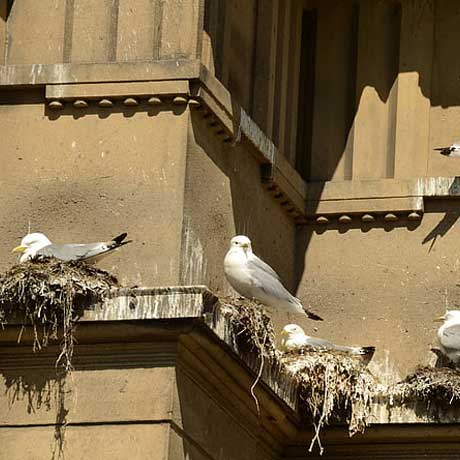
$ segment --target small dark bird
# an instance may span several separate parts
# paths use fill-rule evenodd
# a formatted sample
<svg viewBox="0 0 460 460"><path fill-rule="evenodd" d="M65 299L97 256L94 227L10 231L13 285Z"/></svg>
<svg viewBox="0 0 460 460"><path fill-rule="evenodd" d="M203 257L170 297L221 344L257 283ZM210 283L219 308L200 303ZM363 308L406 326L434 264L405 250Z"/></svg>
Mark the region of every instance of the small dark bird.
<svg viewBox="0 0 460 460"><path fill-rule="evenodd" d="M451 158L460 157L460 144L455 143L447 147L443 147L435 148L434 150L438 151L443 155L447 156Z"/></svg>

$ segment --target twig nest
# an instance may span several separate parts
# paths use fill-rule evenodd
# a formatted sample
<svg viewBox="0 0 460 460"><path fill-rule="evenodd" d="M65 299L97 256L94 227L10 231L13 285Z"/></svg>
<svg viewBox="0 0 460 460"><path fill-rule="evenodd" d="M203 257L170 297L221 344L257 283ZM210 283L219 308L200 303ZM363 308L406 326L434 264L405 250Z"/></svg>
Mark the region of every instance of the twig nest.
<svg viewBox="0 0 460 460"><path fill-rule="evenodd" d="M304 411L305 418L314 424L315 434L311 442L310 451L317 442L322 453L323 449L319 435L322 428L332 421L347 422L350 435L364 431L371 412L371 405L376 387L374 378L366 367L366 362L359 356L353 356L344 352L301 350L301 353L291 353L283 354L275 348L275 335L272 321L265 313L264 307L257 302L241 298L222 298L219 300L221 313L229 319L231 329L237 337L238 350L255 354L260 358L261 366L257 377L251 389L251 394L262 374L262 367L283 369L284 378L298 386L299 396L299 409ZM257 408L258 403L255 397Z"/></svg>
<svg viewBox="0 0 460 460"><path fill-rule="evenodd" d="M446 407L454 404L459 406L460 400L460 369L453 367L442 367L436 368L427 366L418 368L403 381L395 385L392 392L395 399L399 399L405 402L412 400L420 400L430 404L434 403L441 407Z"/></svg>
<svg viewBox="0 0 460 460"><path fill-rule="evenodd" d="M73 347L73 327L75 322L84 306L93 303L102 302L112 287L119 286L116 278L105 271L81 262L63 262L56 259L44 258L40 260L31 261L13 266L10 270L0 276L0 324L4 325L18 319L25 325L32 325L35 335L34 350L42 348L48 344L49 339L56 339L62 329L63 338L60 355L57 361L68 370L72 369L71 362Z"/></svg>
<svg viewBox="0 0 460 460"><path fill-rule="evenodd" d="M315 351L304 349L301 354L287 353L280 360L285 366L289 374L300 383L300 397L304 407L306 416L312 420L315 430L315 434L310 446L310 453L316 441L322 453L320 437L320 430L332 420L337 421L347 422L350 435L364 431L371 412L371 405L375 390L375 381L365 364L359 357L336 351Z"/></svg>
<svg viewBox="0 0 460 460"><path fill-rule="evenodd" d="M276 351L275 344L275 334L272 322L265 312L264 306L256 301L243 298L236 298L224 297L219 299L220 304L224 314L228 317L238 339L238 346L240 350L252 352L268 357L273 357Z"/></svg>

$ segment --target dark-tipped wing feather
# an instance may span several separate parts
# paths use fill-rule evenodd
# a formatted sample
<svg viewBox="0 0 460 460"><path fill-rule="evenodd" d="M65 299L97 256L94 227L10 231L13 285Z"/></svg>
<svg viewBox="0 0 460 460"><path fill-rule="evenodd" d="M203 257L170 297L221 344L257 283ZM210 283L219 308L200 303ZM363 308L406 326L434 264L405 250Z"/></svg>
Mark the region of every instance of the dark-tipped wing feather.
<svg viewBox="0 0 460 460"><path fill-rule="evenodd" d="M108 242L102 242L83 244L51 244L37 251L38 256L53 257L65 261L81 260L88 261L92 261L122 246L131 242L132 240L124 241L128 233L123 233Z"/></svg>

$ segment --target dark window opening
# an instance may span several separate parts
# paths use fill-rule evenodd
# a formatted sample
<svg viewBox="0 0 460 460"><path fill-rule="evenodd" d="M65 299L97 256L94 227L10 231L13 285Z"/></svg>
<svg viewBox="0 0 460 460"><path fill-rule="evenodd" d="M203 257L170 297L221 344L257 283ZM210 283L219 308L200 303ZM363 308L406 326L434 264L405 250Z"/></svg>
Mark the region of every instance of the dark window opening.
<svg viewBox="0 0 460 460"><path fill-rule="evenodd" d="M295 167L304 180L309 180L311 175L312 139L313 125L314 103L315 69L317 15L316 10L304 10L302 14L301 44L300 55L300 64L298 106L296 158Z"/></svg>
<svg viewBox="0 0 460 460"><path fill-rule="evenodd" d="M212 49L215 69L215 75L220 81L222 78L223 54L223 45L225 24L226 8L226 0L205 0L204 23L204 29L208 34L211 40Z"/></svg>

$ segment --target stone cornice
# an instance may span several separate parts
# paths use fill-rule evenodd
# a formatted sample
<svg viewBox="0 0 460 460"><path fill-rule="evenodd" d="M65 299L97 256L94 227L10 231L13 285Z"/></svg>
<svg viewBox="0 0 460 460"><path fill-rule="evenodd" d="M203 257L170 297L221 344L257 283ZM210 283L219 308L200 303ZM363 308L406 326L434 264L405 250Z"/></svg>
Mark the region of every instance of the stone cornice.
<svg viewBox="0 0 460 460"><path fill-rule="evenodd" d="M177 286L171 287L124 289L114 290L104 305L96 305L82 311L77 330L77 340L82 352L80 358L82 366L90 365L91 360L89 344L100 343L115 343L108 347L107 367L114 361L109 357L120 352L122 357L126 353L126 363L131 359L130 348L117 351L117 341L122 330L123 343L139 343L146 344L151 342L169 344L162 359L173 360L176 353L173 343L178 340L188 349L198 355L205 354L208 360L216 360L229 375L237 376L245 394L260 366L259 356L239 349L236 338L227 318L215 307L219 299L204 286ZM258 396L266 407L270 407L271 415L274 419L287 418L295 425L299 424L300 417L297 413L299 388L297 382L286 379L283 368L266 366L262 375L263 384L259 387ZM429 423L432 417L417 404L401 406L395 405L385 399L383 392L374 402L372 424L417 423ZM17 347L17 339L21 321L10 321L8 327L0 333L0 359L4 366L15 367L14 360L24 361L32 359L23 346ZM438 414L438 420L447 423L460 420L460 413L453 407L450 413ZM33 340L32 334L26 330L22 336L22 344L30 345ZM54 352L51 348L51 355L47 350L37 358L45 363ZM162 346L156 345L152 350L160 350ZM241 374L241 366L247 370Z"/></svg>
<svg viewBox="0 0 460 460"><path fill-rule="evenodd" d="M204 286L177 286L177 287L125 289L115 290L103 306L96 305L83 311L77 331L77 348L75 356L76 370L176 366L202 386L200 382L208 388L209 395L261 436L264 446L279 452L282 445L289 445L289 456L295 456L306 448L313 436L310 427L301 422L302 417L298 410L298 386L295 380L286 378L281 369L266 366L256 390L262 413L258 414L249 391L261 364L255 353L246 353L238 348L236 339L227 319L216 307L217 298ZM391 446L404 441L412 453L420 453L427 432L432 443L456 443L458 437L456 424L460 417L454 408L439 415L435 424L426 407L393 406L381 396L374 404L370 428L362 435L358 435L349 440L345 428L338 426L325 429L322 438L328 455L348 455L350 447L365 456L376 442ZM52 370L57 351L55 344L37 354L30 353L32 337L28 331L24 332L21 345L16 344L20 324L18 320L16 325L10 325L0 333L0 362L3 375L12 375L22 369ZM431 454L436 458L437 447Z"/></svg>
<svg viewBox="0 0 460 460"><path fill-rule="evenodd" d="M230 92L197 60L166 60L127 63L45 64L10 66L0 66L0 88L24 88L44 87L48 116L57 118L64 108L78 112L81 117L90 110L104 111L107 115L112 110L162 110L176 106L184 109L188 106L192 111L206 120L209 129L224 142L234 145L243 140L260 165L261 171L260 179L263 185L286 212L297 224L312 223L326 227L333 226L417 225L423 216L426 198L460 197L460 179L453 177L425 177L410 179L395 179L305 182L272 142L242 108L234 101Z"/></svg>
<svg viewBox="0 0 460 460"><path fill-rule="evenodd" d="M16 87L37 87L47 85L96 83L145 81L175 80L180 79L195 79L199 77L200 62L196 60L178 60L139 61L133 62L99 63L73 63L51 64L11 65L0 65L0 88L8 89Z"/></svg>

